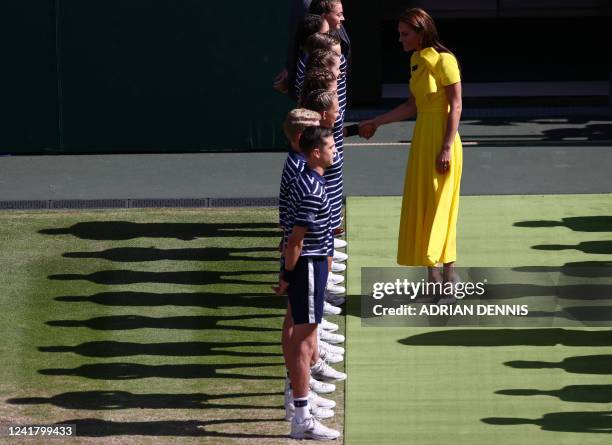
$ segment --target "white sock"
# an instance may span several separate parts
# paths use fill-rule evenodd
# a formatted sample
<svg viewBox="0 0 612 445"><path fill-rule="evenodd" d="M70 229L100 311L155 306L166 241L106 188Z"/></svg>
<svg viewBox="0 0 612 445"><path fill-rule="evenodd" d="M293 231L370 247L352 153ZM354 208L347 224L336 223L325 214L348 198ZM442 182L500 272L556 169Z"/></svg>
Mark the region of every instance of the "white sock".
<svg viewBox="0 0 612 445"><path fill-rule="evenodd" d="M291 386L291 382L289 378L289 374L287 370L287 375L285 381L285 392L290 391L292 387Z"/></svg>
<svg viewBox="0 0 612 445"><path fill-rule="evenodd" d="M306 396L301 398L294 398L293 401L295 409L295 418L298 423L303 423L305 419L307 419L311 417L309 409L308 400Z"/></svg>

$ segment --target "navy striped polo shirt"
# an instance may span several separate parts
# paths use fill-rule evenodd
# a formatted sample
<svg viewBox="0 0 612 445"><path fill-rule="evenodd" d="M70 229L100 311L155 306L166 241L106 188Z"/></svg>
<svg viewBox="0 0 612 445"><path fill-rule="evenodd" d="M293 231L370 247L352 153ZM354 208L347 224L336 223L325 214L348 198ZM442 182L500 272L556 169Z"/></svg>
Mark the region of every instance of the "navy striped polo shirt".
<svg viewBox="0 0 612 445"><path fill-rule="evenodd" d="M340 69L341 74L338 80L338 97L340 108L339 116L334 124L333 131L333 135L336 149L336 153L333 165L326 169L324 176L327 182L327 189L331 210L332 230L341 226L343 217L342 215L343 195L343 173L344 153L343 149L344 141L344 119L347 103L346 92L347 61L342 55Z"/></svg>
<svg viewBox="0 0 612 445"><path fill-rule="evenodd" d="M333 256L333 238L331 229L330 206L326 189L326 180L320 175L306 165L303 172L296 177L292 186L287 211L289 224L287 228L287 233L291 232L295 225L307 228L303 243L301 256Z"/></svg>
<svg viewBox="0 0 612 445"><path fill-rule="evenodd" d="M283 169L280 183L279 202L279 224L285 231L289 224L287 212L287 208L290 196L291 187L294 182L294 180L304 169L306 162L302 153L295 152L291 149L288 154Z"/></svg>
<svg viewBox="0 0 612 445"><path fill-rule="evenodd" d="M333 164L325 170L324 177L326 181L326 187L330 203L331 217L331 226L334 230L342 225L343 186L343 173L344 153L343 149L344 139L343 117L339 115L333 127L333 136L336 149L336 153L334 157Z"/></svg>
<svg viewBox="0 0 612 445"><path fill-rule="evenodd" d="M326 170L324 176L327 182L328 198L330 202L331 211L332 229L340 227L342 223L343 187L343 172L344 154L343 150L344 138L344 120L347 103L347 79L348 63L343 54L340 58L340 76L338 80L338 87L337 91L339 106L339 114L333 128L333 132L336 149L336 154L334 158L334 164ZM305 78L308 55L304 53L301 53L297 63L295 90L299 98L301 94L304 78Z"/></svg>

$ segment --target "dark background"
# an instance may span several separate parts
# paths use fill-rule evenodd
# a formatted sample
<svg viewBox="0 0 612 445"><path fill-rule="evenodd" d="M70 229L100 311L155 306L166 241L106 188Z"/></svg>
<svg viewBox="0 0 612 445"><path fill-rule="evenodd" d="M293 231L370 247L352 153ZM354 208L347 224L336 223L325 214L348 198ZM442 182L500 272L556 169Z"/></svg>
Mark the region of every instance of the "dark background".
<svg viewBox="0 0 612 445"><path fill-rule="evenodd" d="M17 154L36 153L83 153L180 152L208 150L254 150L281 149L285 143L279 125L292 103L271 89L272 79L283 65L288 41L287 30L288 0L222 2L188 0L8 0L1 5L3 54L1 78L4 92L2 124L0 128L0 152ZM382 83L404 83L408 81L407 56L397 42L396 16L404 6L423 6L435 17L442 39L460 58L464 82L529 81L608 81L612 67L612 53L607 45L612 13L611 1L545 0L467 0L461 3L448 0L415 2L390 0L377 4L370 1L345 0L346 22L354 47L349 96L351 108L375 106L380 100Z"/></svg>
<svg viewBox="0 0 612 445"><path fill-rule="evenodd" d="M7 94L3 106L0 151L16 153L195 151L210 149L255 149L281 146L283 138L280 128L284 112L289 108L289 100L271 89L272 79L283 65L286 49L287 10L283 0L269 1L265 9L257 2L213 2L192 0L10 0L0 6L4 24L2 83Z"/></svg>

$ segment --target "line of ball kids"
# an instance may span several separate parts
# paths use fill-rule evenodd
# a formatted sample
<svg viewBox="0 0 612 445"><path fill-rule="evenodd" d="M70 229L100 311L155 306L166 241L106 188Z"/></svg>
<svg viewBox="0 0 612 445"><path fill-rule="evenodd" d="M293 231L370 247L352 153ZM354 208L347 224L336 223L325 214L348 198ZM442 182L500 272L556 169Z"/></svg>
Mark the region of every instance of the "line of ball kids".
<svg viewBox="0 0 612 445"><path fill-rule="evenodd" d="M341 314L345 298L344 275L348 255L342 251L348 244L342 237L343 206L344 118L346 109L348 58L335 31L342 27L343 14L341 0L314 0L309 8L318 14L308 14L298 25L295 38L298 51L294 77L289 88L297 100L297 107L287 114L283 129L290 146L281 176L279 198L279 222L283 235L279 248L281 252L281 271L275 293L288 296L288 306L282 329L282 345L287 371L285 390L285 419L291 422L291 437L298 439L328 440L339 437L339 432L324 425L321 421L334 416L335 402L322 396L335 391L334 381L346 380L347 375L329 366L344 360L344 336L338 333L338 325L326 320L326 316Z"/></svg>

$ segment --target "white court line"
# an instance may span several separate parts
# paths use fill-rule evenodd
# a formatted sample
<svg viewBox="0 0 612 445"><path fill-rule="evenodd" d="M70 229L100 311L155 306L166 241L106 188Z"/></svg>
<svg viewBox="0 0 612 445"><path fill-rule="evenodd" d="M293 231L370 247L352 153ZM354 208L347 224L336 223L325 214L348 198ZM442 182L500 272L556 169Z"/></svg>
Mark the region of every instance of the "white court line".
<svg viewBox="0 0 612 445"><path fill-rule="evenodd" d="M347 147L365 147L386 146L410 146L412 143L388 142L389 143L381 142L373 142L371 143L345 143L344 146ZM478 142L470 141L462 141L462 146L473 146L478 145Z"/></svg>
<svg viewBox="0 0 612 445"><path fill-rule="evenodd" d="M408 146L411 144L410 143L388 142L389 143L381 142L373 142L371 143L345 143L344 146L366 147L369 146Z"/></svg>

